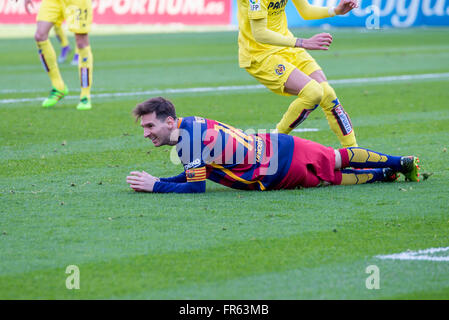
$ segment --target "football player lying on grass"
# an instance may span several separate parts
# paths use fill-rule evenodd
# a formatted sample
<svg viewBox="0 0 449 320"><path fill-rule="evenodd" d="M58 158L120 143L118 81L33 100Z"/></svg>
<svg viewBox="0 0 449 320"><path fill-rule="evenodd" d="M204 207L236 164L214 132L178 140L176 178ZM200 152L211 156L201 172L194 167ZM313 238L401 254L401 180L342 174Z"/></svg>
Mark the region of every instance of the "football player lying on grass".
<svg viewBox="0 0 449 320"><path fill-rule="evenodd" d="M126 181L135 191L165 193L198 193L205 192L207 179L232 188L250 190L271 190L316 187L324 185L351 185L377 182L375 181L390 182L397 180L399 172L405 175L406 180L419 181L419 173L418 158L414 156L393 156L358 147L343 148L336 150L311 141L284 134L272 133L247 134L226 124L214 120L197 117L177 118L174 105L169 101L161 97L155 97L137 105L133 112L143 128L145 138L150 138L156 148L165 145L176 146L179 158L184 167L184 172L174 177L158 178L144 171L132 171ZM344 169L350 166L354 169Z"/></svg>

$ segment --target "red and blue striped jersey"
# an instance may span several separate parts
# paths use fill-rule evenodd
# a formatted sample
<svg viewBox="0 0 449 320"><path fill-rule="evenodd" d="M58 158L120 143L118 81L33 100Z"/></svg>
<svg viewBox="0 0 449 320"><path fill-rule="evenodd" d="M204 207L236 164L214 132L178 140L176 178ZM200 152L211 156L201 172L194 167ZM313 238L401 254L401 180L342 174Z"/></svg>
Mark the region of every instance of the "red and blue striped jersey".
<svg viewBox="0 0 449 320"><path fill-rule="evenodd" d="M249 134L226 124L213 120L197 117L178 118L178 126L180 133L176 148L180 159L184 167L187 182L196 182L208 179L231 188L253 190L265 190L274 189L282 180L289 170L292 159L294 147L294 141L292 137L284 134L273 134L261 133Z"/></svg>

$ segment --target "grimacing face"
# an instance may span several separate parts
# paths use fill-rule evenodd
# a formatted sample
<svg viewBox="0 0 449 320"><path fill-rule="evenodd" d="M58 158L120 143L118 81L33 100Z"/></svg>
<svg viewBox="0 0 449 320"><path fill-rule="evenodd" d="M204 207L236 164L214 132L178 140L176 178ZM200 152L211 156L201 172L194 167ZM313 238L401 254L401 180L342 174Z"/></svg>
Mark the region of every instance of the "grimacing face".
<svg viewBox="0 0 449 320"><path fill-rule="evenodd" d="M143 115L141 118L141 125L144 130L144 137L151 139L155 147L170 144L170 136L173 129L176 125L176 121L172 117L168 117L162 121L157 118L155 112Z"/></svg>

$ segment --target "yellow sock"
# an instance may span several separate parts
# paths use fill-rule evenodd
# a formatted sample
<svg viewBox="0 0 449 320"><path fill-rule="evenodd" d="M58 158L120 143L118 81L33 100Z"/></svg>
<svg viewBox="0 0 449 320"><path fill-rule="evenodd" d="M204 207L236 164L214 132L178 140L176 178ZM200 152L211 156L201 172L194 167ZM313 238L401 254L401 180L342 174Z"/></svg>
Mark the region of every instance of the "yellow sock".
<svg viewBox="0 0 449 320"><path fill-rule="evenodd" d="M81 84L81 91L80 98L86 97L90 99L90 90L92 83L93 61L93 57L90 46L86 46L88 47L78 49L79 55L79 73Z"/></svg>
<svg viewBox="0 0 449 320"><path fill-rule="evenodd" d="M56 35L56 36L60 42L62 47L65 47L69 45L69 42L67 37L62 27L63 26L54 25L54 31Z"/></svg>
<svg viewBox="0 0 449 320"><path fill-rule="evenodd" d="M283 117L276 127L278 132L288 134L296 127L305 120L312 111L315 110L322 98L323 91L320 85L313 79L306 84L302 90L298 93L298 98L293 101L290 105L287 111L283 116Z"/></svg>
<svg viewBox="0 0 449 320"><path fill-rule="evenodd" d="M37 42L37 46L39 50L40 59L44 67L48 74L52 84L52 86L58 90L63 90L65 86L64 82L61 76L58 66L55 51L49 39L45 40L47 41Z"/></svg>
<svg viewBox="0 0 449 320"><path fill-rule="evenodd" d="M356 147L357 144L354 131L349 117L343 108L339 101L333 88L326 82L322 82L321 85L323 88L323 97L320 104L325 114L331 129L335 133L343 147Z"/></svg>

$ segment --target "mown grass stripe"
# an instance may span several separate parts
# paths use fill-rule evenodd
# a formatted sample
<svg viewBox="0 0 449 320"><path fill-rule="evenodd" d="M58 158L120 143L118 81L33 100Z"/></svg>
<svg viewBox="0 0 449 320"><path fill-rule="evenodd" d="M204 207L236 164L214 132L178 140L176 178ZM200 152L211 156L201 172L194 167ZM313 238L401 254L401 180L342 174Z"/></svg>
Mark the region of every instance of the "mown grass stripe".
<svg viewBox="0 0 449 320"><path fill-rule="evenodd" d="M103 98L119 97L140 96L145 96L171 94L188 94L228 92L261 90L266 89L264 85L240 85L236 86L199 87L193 88L178 88L156 89L143 91L129 92L100 93L91 95L94 99ZM369 83L413 81L420 80L444 79L449 78L449 73L433 73L431 74L403 75L379 77L344 79L330 80L329 82L336 85ZM0 100L0 104L10 104L39 101L43 99L43 97L39 97L35 98L3 99ZM66 96L65 99L79 99L79 96Z"/></svg>
<svg viewBox="0 0 449 320"><path fill-rule="evenodd" d="M77 265L80 269L81 290L67 290L65 286L65 266L10 276L0 276L0 298L5 299L34 299L107 298L128 293L136 294L144 291L166 289L185 284L204 284L222 280L294 269L298 264L305 268L312 268L340 262L350 263L377 254L379 249L368 244L375 235L377 230L370 230L362 235L357 233L358 241L352 241L355 235L351 232L343 233L329 232L317 232L293 236L288 238L241 241L224 246L176 253L141 255ZM381 239L386 249L401 246L408 246L406 230ZM17 290L16 283L21 283L21 289Z"/></svg>
<svg viewBox="0 0 449 320"><path fill-rule="evenodd" d="M397 264L379 262L374 259L366 258L343 263L335 263L312 267L302 267L296 269L265 273L203 283L183 284L170 288L158 290L149 289L139 293L111 297L115 299L208 299L213 295L218 299L228 300L236 298L236 292L238 292L238 299L268 299L272 300L279 299L387 299L394 295L400 297L413 290L419 291L418 299L435 292L434 297L441 299L449 296L449 277L444 275L444 266L436 264L426 264L427 272L416 275L415 272L417 265L408 263L402 263L399 269ZM366 288L366 280L369 275L365 272L367 267L374 264L378 266L381 271L380 290L370 290ZM409 286L404 286L403 277L409 277L414 279ZM429 274L440 275L438 282ZM400 269L401 277L396 276Z"/></svg>
<svg viewBox="0 0 449 320"><path fill-rule="evenodd" d="M84 139L72 141L65 141L63 146L61 142L45 143L40 144L36 143L25 144L21 146L0 146L0 161L11 160L20 160L59 157L67 155L82 153L93 153L116 150L136 150L144 148L153 149L153 145L140 136L126 134L118 137L114 137L102 139ZM390 114L386 115L385 114L353 117L352 121L355 128L360 129L365 127L378 126L382 124L381 126L396 125L398 128L400 123L411 122L417 122L424 125L427 122L444 121L449 119L449 112L439 111L432 111L430 112L407 112L395 115ZM316 132L320 130L330 130L325 120L308 119L307 124L316 128L305 128L297 132ZM262 125L257 128L240 128L243 130L267 130L274 127L275 123Z"/></svg>

